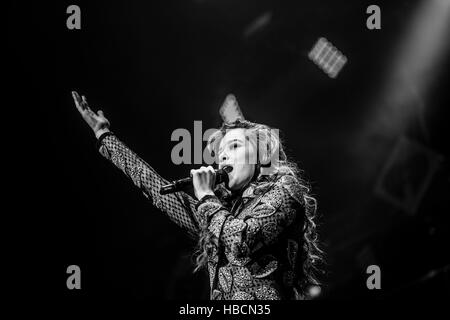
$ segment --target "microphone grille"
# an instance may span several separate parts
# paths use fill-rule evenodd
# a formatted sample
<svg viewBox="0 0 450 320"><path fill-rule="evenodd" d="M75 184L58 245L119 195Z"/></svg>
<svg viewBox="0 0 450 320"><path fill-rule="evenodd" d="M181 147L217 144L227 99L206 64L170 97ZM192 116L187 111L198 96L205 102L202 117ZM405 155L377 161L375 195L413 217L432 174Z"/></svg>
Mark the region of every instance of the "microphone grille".
<svg viewBox="0 0 450 320"><path fill-rule="evenodd" d="M223 167L222 170L226 172L226 173L230 173L233 169L233 167L229 165L227 165Z"/></svg>

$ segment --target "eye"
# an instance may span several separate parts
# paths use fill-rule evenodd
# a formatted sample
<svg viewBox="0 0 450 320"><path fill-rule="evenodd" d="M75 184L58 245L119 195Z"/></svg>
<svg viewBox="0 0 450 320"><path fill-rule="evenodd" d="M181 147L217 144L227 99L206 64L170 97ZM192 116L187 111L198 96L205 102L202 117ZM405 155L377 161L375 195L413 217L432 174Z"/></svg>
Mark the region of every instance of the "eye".
<svg viewBox="0 0 450 320"><path fill-rule="evenodd" d="M238 143L234 142L236 143L234 143L231 145L231 149L236 149L238 147Z"/></svg>

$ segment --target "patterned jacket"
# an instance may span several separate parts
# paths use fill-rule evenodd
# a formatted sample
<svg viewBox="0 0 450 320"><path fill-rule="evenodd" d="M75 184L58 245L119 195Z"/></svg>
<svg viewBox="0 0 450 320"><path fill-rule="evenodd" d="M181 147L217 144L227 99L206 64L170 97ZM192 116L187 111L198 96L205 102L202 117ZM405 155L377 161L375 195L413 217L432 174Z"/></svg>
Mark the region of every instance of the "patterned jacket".
<svg viewBox="0 0 450 320"><path fill-rule="evenodd" d="M199 201L184 192L179 192L167 195L159 195L159 188L169 182L159 176L157 172L131 150L114 135L110 133L99 138L98 145L100 153L129 177L148 199L174 222L185 230L191 236L197 238L202 231L208 233L211 244L208 251L208 269L210 281L210 298L214 300L257 300L300 299L299 290L301 263L302 231L304 219L304 206L301 187L293 177L288 175L278 176L263 176L248 186L239 197L232 198L223 194L216 196L206 196Z"/></svg>

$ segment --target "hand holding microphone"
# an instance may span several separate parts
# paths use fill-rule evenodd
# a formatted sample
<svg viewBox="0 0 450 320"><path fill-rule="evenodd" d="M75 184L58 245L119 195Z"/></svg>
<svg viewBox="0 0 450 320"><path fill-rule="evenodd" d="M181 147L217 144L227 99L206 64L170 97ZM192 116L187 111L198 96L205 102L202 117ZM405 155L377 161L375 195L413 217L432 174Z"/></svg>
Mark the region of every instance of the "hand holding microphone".
<svg viewBox="0 0 450 320"><path fill-rule="evenodd" d="M216 178L216 173L214 169L210 166L206 167L203 166L198 169L191 169L192 182L196 198L199 200L206 195L214 195L213 189L214 189Z"/></svg>
<svg viewBox="0 0 450 320"><path fill-rule="evenodd" d="M208 194L214 195L213 190L216 184L219 184L223 182L228 183L228 173L234 170L232 166L227 165L222 168L218 170L214 170L211 166L206 167L202 166L200 169L191 169L191 177L178 180L174 181L171 183L162 187L160 190L160 194L167 194L183 190L186 186L192 185L194 189L195 196L200 200L204 196Z"/></svg>

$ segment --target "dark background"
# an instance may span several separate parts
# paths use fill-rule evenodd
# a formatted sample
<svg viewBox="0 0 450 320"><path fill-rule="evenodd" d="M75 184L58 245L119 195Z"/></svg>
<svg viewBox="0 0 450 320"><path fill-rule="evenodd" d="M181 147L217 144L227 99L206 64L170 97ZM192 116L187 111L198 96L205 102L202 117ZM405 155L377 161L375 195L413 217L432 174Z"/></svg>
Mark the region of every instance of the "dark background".
<svg viewBox="0 0 450 320"><path fill-rule="evenodd" d="M416 297L438 299L449 295L449 219L448 124L448 45L442 49L442 56L426 73L407 77L413 84L413 90L395 73L399 48L409 33L413 19L426 5L426 1L244 1L185 1L64 1L27 4L20 2L6 4L7 42L5 110L13 114L7 118L8 129L4 141L14 137L12 149L14 168L4 167L13 177L14 202L15 234L10 243L19 245L10 264L14 269L18 263L23 278L32 273L36 285L17 288L26 292L46 288L59 297L97 299L107 297L130 298L145 301L152 299L208 299L208 282L205 273L192 275L191 254L195 244L144 198L131 182L99 155L95 147L95 137L76 111L70 93L72 89L87 96L92 108L103 110L118 137L168 179L184 177L193 166L171 164L170 151L177 144L169 139L176 128L185 128L193 132L194 119L203 121L203 130L221 125L218 109L227 93L235 93L246 118L280 129L290 154L304 170L319 204L322 239L327 256L328 272L320 299L395 299ZM322 35L347 56L348 62L336 79L329 78L308 57L308 52ZM80 265L82 272L82 290L75 292L66 289L66 267L72 264ZM381 266L382 290L370 292L366 287L366 267L372 264ZM366 9L371 3L381 6L382 30L368 30ZM81 30L68 30L66 8L73 3L81 7ZM248 36L244 31L263 13L271 17L269 23ZM448 44L450 38L448 32L437 42Z"/></svg>

